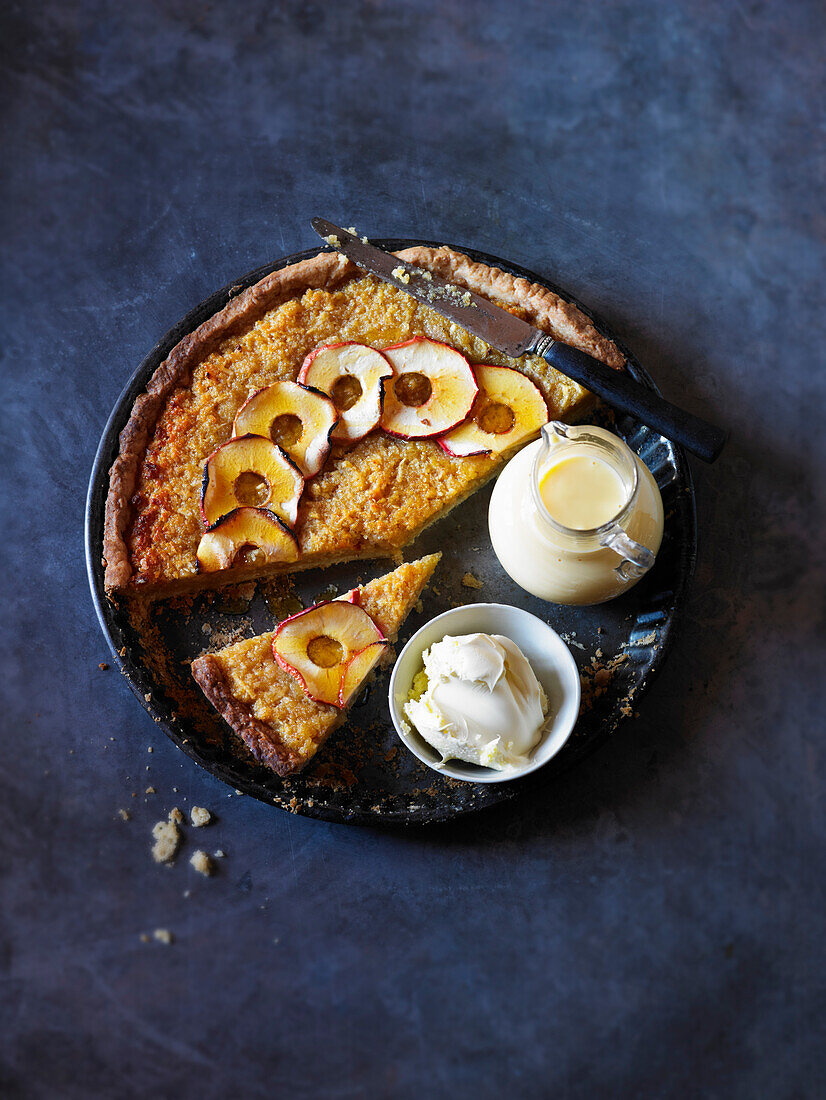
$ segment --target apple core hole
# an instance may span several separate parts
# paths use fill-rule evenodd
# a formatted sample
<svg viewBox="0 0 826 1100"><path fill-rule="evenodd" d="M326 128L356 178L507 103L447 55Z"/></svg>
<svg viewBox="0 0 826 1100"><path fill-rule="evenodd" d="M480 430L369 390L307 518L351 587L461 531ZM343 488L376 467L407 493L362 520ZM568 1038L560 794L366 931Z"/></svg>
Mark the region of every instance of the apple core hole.
<svg viewBox="0 0 826 1100"><path fill-rule="evenodd" d="M430 379L418 372L410 372L404 374L396 380L394 387L395 396L400 403L409 407L417 407L426 403L432 395L432 385Z"/></svg>
<svg viewBox="0 0 826 1100"><path fill-rule="evenodd" d="M348 374L344 374L333 383L330 391L330 395L338 411L343 412L348 410L354 406L362 395L362 386L357 378Z"/></svg>
<svg viewBox="0 0 826 1100"><path fill-rule="evenodd" d="M244 565L253 565L258 566L266 563L267 559L265 552L259 547L251 543L244 543L235 553L232 560L233 566Z"/></svg>
<svg viewBox="0 0 826 1100"><path fill-rule="evenodd" d="M241 506L261 507L270 499L271 487L266 478L254 471L244 471L236 478L233 487L235 498Z"/></svg>
<svg viewBox="0 0 826 1100"><path fill-rule="evenodd" d="M335 639L325 634L314 638L307 644L307 655L314 664L322 668L331 668L341 663L344 655L343 646Z"/></svg>
<svg viewBox="0 0 826 1100"><path fill-rule="evenodd" d="M301 420L297 415L290 413L285 413L274 418L270 426L270 438L283 448L288 448L298 443L303 433L303 425Z"/></svg>
<svg viewBox="0 0 826 1100"><path fill-rule="evenodd" d="M499 403L493 403L486 406L477 417L477 424L482 431L496 435L508 433L514 427L515 419L513 411L506 405Z"/></svg>

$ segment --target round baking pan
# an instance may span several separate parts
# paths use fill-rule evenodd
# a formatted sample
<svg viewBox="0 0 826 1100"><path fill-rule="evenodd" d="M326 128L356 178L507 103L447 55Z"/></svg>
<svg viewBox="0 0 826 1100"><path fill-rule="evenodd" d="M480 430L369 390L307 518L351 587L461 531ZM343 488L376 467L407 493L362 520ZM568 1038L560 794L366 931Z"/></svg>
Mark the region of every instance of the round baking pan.
<svg viewBox="0 0 826 1100"><path fill-rule="evenodd" d="M425 824L476 811L549 783L615 731L634 711L669 652L680 618L696 557L696 523L693 484L684 453L664 437L629 418L618 416L610 425L650 467L662 492L666 515L665 534L654 568L638 585L615 601L594 607L568 608L542 602L519 589L501 569L490 545L487 529L488 485L424 533L405 553L407 561L438 549L444 556L418 611L410 615L399 636L399 647L428 619L459 603L496 601L520 606L546 620L568 642L581 672L584 705L576 729L563 750L545 768L509 784L474 785L435 775L399 743L386 708L389 671L380 673L306 771L283 780L254 762L241 741L206 703L189 673L189 661L228 638L248 637L271 628L276 617L266 584L235 586L227 591L159 603L153 612L152 642L104 594L101 552L108 474L133 404L160 363L183 337L228 303L230 299L271 272L318 253L317 247L278 259L235 280L193 309L158 342L127 383L105 425L92 470L86 504L86 555L89 580L97 615L116 663L142 706L178 747L205 769L238 791L287 810L335 822L366 824ZM298 573L293 578L296 595L305 605L386 572L393 565L379 560ZM627 348L571 294L531 271L477 249L454 246L474 259L545 286L580 307L599 331L619 345L634 377L656 390L654 383ZM391 251L438 242L387 238L376 243ZM464 585L468 573L483 587Z"/></svg>

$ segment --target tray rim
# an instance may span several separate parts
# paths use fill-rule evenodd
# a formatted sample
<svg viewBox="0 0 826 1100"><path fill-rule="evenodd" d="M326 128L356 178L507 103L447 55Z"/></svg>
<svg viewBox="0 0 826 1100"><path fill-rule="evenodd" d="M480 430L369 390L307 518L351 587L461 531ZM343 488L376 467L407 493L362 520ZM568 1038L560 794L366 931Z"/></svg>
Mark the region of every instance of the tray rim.
<svg viewBox="0 0 826 1100"><path fill-rule="evenodd" d="M169 739L200 767L235 790L247 787L242 793L278 810L286 809L251 781L240 783L220 762L205 760L193 742L181 736L146 696L129 673L135 662L121 656L114 639L114 610L104 591L101 542L102 518L97 512L102 491L103 507L108 491L108 476L116 445L136 396L145 389L148 379L174 346L201 322L221 309L235 296L273 271L333 249L315 247L286 255L258 267L231 281L194 306L154 344L123 386L104 425L94 457L86 495L84 518L84 544L87 575L97 618L115 663L141 706ZM389 827L441 824L492 808L558 778L602 745L629 716L614 709L598 730L572 759L551 771L540 769L516 783L498 785L497 796L484 803L438 813L391 812L379 815L357 809L346 813L318 805L308 807L300 803L292 813L334 823ZM671 651L685 611L687 593L696 567L698 534L694 482L686 454L680 446L670 442L677 481L684 491L688 505L688 537L680 546L679 583L674 587L673 607L662 627L658 648L635 694L635 704L646 694ZM577 306L601 334L612 340L625 356L627 370L659 395L660 390L633 354L585 304L554 282L521 265L474 247L449 245L472 258L543 286ZM414 238L374 238L376 245L391 252L416 245L437 248L446 242Z"/></svg>

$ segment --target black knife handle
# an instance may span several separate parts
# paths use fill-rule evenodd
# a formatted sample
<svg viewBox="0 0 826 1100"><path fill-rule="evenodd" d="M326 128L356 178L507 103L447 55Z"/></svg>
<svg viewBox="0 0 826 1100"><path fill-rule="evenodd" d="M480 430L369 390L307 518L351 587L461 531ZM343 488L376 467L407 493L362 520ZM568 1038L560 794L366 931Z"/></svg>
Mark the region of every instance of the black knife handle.
<svg viewBox="0 0 826 1100"><path fill-rule="evenodd" d="M685 448L706 462L711 463L718 457L728 437L728 432L675 406L635 380L627 373L613 369L580 350L555 340L546 347L543 340L536 349L548 364L604 399L616 408L634 417Z"/></svg>

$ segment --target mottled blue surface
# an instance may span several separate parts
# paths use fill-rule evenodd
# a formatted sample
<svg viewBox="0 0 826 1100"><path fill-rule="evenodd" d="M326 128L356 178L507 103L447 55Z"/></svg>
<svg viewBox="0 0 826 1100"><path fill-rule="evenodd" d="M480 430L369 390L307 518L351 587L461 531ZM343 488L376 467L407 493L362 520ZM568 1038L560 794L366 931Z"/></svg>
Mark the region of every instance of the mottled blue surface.
<svg viewBox="0 0 826 1100"><path fill-rule="evenodd" d="M92 3L6 4L0 41L3 52L2 637L0 1093L13 1098L300 1097L796 1098L823 1095L824 931L823 558L823 7L818 3L426 3ZM273 257L314 243L307 219L317 212L374 235L440 238L506 255L570 288L610 323L674 400L731 426L732 443L715 468L696 466L702 552L684 631L659 681L620 736L542 797L439 830L395 834L315 823L231 795L166 743L113 670L88 597L82 554L82 501L98 435L126 378L157 338L208 292ZM214 881L149 861L150 825L172 804L211 806L219 823L189 839L228 853ZM139 941L157 926L173 930L174 946Z"/></svg>

